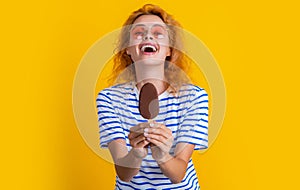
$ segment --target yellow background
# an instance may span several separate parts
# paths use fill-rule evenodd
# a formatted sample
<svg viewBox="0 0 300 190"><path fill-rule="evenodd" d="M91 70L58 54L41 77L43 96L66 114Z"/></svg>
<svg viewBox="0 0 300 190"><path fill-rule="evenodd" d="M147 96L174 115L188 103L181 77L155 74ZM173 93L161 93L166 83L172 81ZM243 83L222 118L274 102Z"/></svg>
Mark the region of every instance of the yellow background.
<svg viewBox="0 0 300 190"><path fill-rule="evenodd" d="M186 29L197 35L209 48L218 62L224 77L227 91L227 110L223 127L219 136L210 149L205 154L193 153L202 190L299 189L299 99L299 17L299 7L296 0L276 1L263 1L213 0L209 1L197 0L163 0L147 1L143 0L109 1L86 0L82 1L29 1L3 1L0 8L1 28L1 79L1 177L0 189L42 189L75 190L112 189L114 185L114 174L113 165L100 158L90 150L81 137L75 124L72 111L72 86L75 73L82 57L89 47L102 36L121 26L129 13L148 2L158 4L178 19Z"/></svg>

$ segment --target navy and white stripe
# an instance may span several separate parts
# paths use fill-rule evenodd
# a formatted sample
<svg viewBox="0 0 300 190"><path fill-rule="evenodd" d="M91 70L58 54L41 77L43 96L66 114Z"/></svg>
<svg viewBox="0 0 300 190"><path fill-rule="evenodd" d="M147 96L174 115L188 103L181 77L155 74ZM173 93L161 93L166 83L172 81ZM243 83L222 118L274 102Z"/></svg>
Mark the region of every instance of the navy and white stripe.
<svg viewBox="0 0 300 190"><path fill-rule="evenodd" d="M187 84L182 87L177 94L170 93L168 90L159 96L159 115L154 120L159 123L163 123L167 127L172 130L174 141L170 153L173 154L177 143L186 143L195 144L195 150L207 148L208 144L208 96L205 90L196 86L191 84ZM100 133L100 145L103 149L108 147L108 143L116 139L125 139L128 150L132 149L129 143L128 135L131 127L143 122L148 122L140 114L138 109L139 93L133 82L110 87L103 90L99 93L96 101L97 103ZM125 182L116 177L116 189L200 189L192 160L189 161L185 176L181 183L177 184L173 184L166 176L164 176L158 165L151 155L151 149L143 161L139 173L129 182Z"/></svg>

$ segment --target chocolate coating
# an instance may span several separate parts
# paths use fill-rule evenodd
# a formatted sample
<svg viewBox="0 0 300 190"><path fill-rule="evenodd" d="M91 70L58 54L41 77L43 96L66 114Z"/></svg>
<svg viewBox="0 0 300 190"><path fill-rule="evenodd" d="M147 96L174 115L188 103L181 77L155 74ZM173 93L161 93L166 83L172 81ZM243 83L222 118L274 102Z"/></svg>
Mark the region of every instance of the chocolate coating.
<svg viewBox="0 0 300 190"><path fill-rule="evenodd" d="M157 91L155 87L152 83L145 83L141 89L139 97L139 110L141 115L146 119L152 119L156 117L158 115L159 111L159 106L158 95Z"/></svg>

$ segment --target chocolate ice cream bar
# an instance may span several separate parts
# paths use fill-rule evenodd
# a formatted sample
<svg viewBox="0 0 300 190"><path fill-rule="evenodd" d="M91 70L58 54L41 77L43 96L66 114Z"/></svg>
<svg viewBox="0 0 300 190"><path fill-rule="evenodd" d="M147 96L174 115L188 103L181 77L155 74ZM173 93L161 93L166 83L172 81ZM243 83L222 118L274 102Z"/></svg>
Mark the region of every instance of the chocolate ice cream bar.
<svg viewBox="0 0 300 190"><path fill-rule="evenodd" d="M147 83L142 86L139 97L139 110L141 115L146 119L150 120L154 118L158 115L159 111L159 106L158 95L157 91L155 87L152 83Z"/></svg>

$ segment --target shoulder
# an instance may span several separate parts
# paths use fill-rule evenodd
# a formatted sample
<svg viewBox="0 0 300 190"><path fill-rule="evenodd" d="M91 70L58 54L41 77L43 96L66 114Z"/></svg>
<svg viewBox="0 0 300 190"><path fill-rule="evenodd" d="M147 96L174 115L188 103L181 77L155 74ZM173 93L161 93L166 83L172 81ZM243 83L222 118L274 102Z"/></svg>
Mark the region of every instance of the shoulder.
<svg viewBox="0 0 300 190"><path fill-rule="evenodd" d="M185 84L183 85L182 85L179 91L179 96L197 96L195 97L204 96L208 96L208 95L205 89L193 84Z"/></svg>
<svg viewBox="0 0 300 190"><path fill-rule="evenodd" d="M102 90L98 93L98 97L101 96L105 96L109 98L113 97L124 97L125 94L129 94L133 92L133 87L131 83L122 83L124 84L119 84L106 88Z"/></svg>

